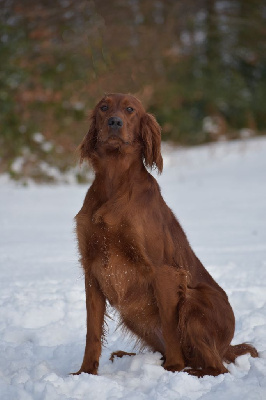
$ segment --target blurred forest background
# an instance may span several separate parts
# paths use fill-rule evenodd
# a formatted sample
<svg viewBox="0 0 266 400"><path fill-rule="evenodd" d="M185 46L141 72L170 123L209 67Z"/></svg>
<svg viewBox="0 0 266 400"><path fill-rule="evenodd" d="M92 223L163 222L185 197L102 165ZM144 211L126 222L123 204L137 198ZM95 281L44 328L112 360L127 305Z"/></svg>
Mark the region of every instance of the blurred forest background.
<svg viewBox="0 0 266 400"><path fill-rule="evenodd" d="M13 179L23 179L27 177L40 182L57 180L71 171L77 181L84 181L84 173L75 166L74 150L88 130L88 113L105 92L131 92L141 99L148 110L155 114L163 129L163 139L184 145L195 145L215 140L240 138L266 133L266 0L97 0L0 0L0 124L0 173L7 172Z"/></svg>

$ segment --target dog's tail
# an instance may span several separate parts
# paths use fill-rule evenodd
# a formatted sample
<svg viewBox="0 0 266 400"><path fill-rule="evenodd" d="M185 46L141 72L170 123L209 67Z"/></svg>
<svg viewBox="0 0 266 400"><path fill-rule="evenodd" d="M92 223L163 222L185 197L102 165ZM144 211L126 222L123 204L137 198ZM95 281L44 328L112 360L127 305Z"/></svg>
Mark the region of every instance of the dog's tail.
<svg viewBox="0 0 266 400"><path fill-rule="evenodd" d="M230 345L224 356L224 361L229 362L235 362L235 359L239 356L249 353L253 357L257 357L259 356L257 350L251 345L246 343L242 343L242 344L231 346L233 345Z"/></svg>

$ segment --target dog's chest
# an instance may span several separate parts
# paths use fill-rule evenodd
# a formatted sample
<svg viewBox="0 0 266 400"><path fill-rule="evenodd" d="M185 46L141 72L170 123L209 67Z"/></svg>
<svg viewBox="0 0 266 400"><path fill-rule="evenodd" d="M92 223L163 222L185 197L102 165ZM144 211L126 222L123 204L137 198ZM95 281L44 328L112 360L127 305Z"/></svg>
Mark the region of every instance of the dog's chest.
<svg viewBox="0 0 266 400"><path fill-rule="evenodd" d="M100 286L103 293L114 306L121 304L126 301L132 301L132 293L145 290L147 283L147 263L143 256L143 252L139 243L136 239L137 235L134 225L128 221L124 220L114 226L101 222L94 223L92 216L84 215L78 215L76 219L79 244L81 255L84 260L83 265L85 269L89 269L90 273L95 276Z"/></svg>
<svg viewBox="0 0 266 400"><path fill-rule="evenodd" d="M136 291L136 288L142 287L145 281L145 276L143 276L141 263L137 262L140 257L138 248L128 233L119 231L111 228L106 228L96 232L94 238L98 245L98 250L96 254L94 254L94 260L91 266L93 275L96 277L103 292L111 304L116 305L121 305L124 301L129 301L129 297Z"/></svg>
<svg viewBox="0 0 266 400"><path fill-rule="evenodd" d="M133 286L137 285L137 272L135 267L129 263L121 255L114 253L110 254L108 262L98 264L96 262L94 269L94 273L100 286L102 291L108 299L111 304L116 306L122 304L126 299L129 295Z"/></svg>

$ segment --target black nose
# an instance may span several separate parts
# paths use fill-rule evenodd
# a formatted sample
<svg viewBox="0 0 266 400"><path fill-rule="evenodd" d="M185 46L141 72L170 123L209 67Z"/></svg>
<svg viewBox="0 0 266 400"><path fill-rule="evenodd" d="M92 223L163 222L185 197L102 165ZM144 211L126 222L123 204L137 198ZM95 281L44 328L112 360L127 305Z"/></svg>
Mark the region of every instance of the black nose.
<svg viewBox="0 0 266 400"><path fill-rule="evenodd" d="M117 117L112 117L108 119L108 126L109 126L113 129L119 129L123 126L123 122L121 118Z"/></svg>

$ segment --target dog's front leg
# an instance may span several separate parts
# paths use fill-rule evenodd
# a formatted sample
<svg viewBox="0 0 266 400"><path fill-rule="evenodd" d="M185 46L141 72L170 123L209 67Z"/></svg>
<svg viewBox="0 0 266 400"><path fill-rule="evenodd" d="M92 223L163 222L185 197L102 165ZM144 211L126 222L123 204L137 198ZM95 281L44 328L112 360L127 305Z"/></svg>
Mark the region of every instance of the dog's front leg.
<svg viewBox="0 0 266 400"><path fill-rule="evenodd" d="M154 289L160 316L162 333L165 347L165 355L164 353L165 360L163 365L166 370L173 371L180 371L185 367L181 344L181 335L178 329L178 318L177 307L182 295L180 288L184 286L184 281L186 281L186 276L184 272L180 272L175 268L165 265L154 270Z"/></svg>
<svg viewBox="0 0 266 400"><path fill-rule="evenodd" d="M86 298L87 320L87 327L86 344L84 356L82 364L80 370L74 374L79 374L83 372L91 374L97 375L97 372L99 364L99 360L101 353L101 349L103 330L104 318L106 303L105 298L96 280L86 275L85 272L85 284Z"/></svg>

